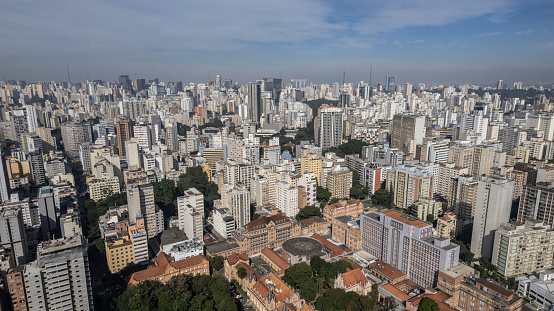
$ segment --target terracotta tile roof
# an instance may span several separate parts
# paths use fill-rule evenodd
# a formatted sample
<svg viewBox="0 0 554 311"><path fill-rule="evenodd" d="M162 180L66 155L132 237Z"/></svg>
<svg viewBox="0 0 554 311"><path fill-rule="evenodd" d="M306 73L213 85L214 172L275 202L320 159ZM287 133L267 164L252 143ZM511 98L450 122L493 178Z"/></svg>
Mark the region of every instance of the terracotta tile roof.
<svg viewBox="0 0 554 311"><path fill-rule="evenodd" d="M346 272L342 274L343 282L344 284L347 288L357 284L361 284L363 286L368 282L366 278L361 269L357 269L351 270Z"/></svg>
<svg viewBox="0 0 554 311"><path fill-rule="evenodd" d="M411 297L408 295L399 290L390 284L386 284L381 286L382 289L386 290L386 291L400 300L404 302L410 299Z"/></svg>
<svg viewBox="0 0 554 311"><path fill-rule="evenodd" d="M440 310L443 311L453 311L457 310L453 308L444 302L452 297L453 296L451 296L444 292L440 291L436 291L434 294L430 293L421 295L422 296L415 297L409 300L410 303L416 307L419 306L420 303L423 298L429 298L433 300L437 303Z"/></svg>
<svg viewBox="0 0 554 311"><path fill-rule="evenodd" d="M333 257L340 255L344 253L349 252L352 250L348 248L347 248L343 250L343 249L336 245L328 241L328 240L317 234L313 234L312 237L322 243L325 247L329 249L333 252L331 255Z"/></svg>
<svg viewBox="0 0 554 311"><path fill-rule="evenodd" d="M162 252L158 257L156 261L158 265L149 267L145 270L139 271L132 274L130 279L130 283L138 283L158 276L162 276L168 273L168 271L175 270L179 270L198 265L203 262L208 262L206 258L202 255L198 255L175 262L169 261L168 255Z"/></svg>
<svg viewBox="0 0 554 311"><path fill-rule="evenodd" d="M406 275L401 271L383 261L378 261L369 265L370 269L372 269L379 272L380 273L393 280Z"/></svg>
<svg viewBox="0 0 554 311"><path fill-rule="evenodd" d="M286 216L285 214L276 214L278 215L267 216L263 216L256 220L254 220L245 225L246 230L248 231L252 231L262 229L266 227L270 222L274 222L276 224L284 223L290 221Z"/></svg>
<svg viewBox="0 0 554 311"><path fill-rule="evenodd" d="M282 270L285 270L292 266L270 248L266 248L261 252L266 256Z"/></svg>
<svg viewBox="0 0 554 311"><path fill-rule="evenodd" d="M316 223L320 223L322 222L314 217L313 217L299 221L305 225L309 226L312 225L312 224L318 222Z"/></svg>
<svg viewBox="0 0 554 311"><path fill-rule="evenodd" d="M397 211L391 210L384 212L387 216L406 224L415 226L420 228L423 227L430 226L430 224L422 221L418 219L411 219L405 218L403 213Z"/></svg>
<svg viewBox="0 0 554 311"><path fill-rule="evenodd" d="M231 265L234 265L239 259L243 260L248 261L248 256L246 253L242 253L238 254L237 253L233 253L231 256L227 257L227 259Z"/></svg>

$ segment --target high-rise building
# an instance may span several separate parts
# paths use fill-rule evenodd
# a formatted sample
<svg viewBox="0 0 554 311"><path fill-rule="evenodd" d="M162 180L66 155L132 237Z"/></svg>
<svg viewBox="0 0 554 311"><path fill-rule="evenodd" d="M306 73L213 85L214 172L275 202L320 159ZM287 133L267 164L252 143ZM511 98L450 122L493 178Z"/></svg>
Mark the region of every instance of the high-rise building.
<svg viewBox="0 0 554 311"><path fill-rule="evenodd" d="M433 198L433 185L434 177L431 173L419 169L415 167L401 165L387 171L386 186L386 190L393 193L393 202L397 207L406 209L410 207L413 203L418 201L422 198Z"/></svg>
<svg viewBox="0 0 554 311"><path fill-rule="evenodd" d="M500 90L504 89L504 80L498 80L497 85L497 90Z"/></svg>
<svg viewBox="0 0 554 311"><path fill-rule="evenodd" d="M483 175L490 175L490 170L493 164L494 155L495 149L494 147L484 146L474 146L472 170L471 175L476 179L480 178Z"/></svg>
<svg viewBox="0 0 554 311"><path fill-rule="evenodd" d="M320 147L324 150L334 147L338 146L342 144L343 132L343 113L341 109L333 107L321 109L320 117L319 142Z"/></svg>
<svg viewBox="0 0 554 311"><path fill-rule="evenodd" d="M226 192L224 196L225 202L223 202L223 206L228 209L230 213L233 217L236 223L236 228L240 228L250 222L250 192L245 188L237 187L233 187L232 189Z"/></svg>
<svg viewBox="0 0 554 311"><path fill-rule="evenodd" d="M118 152L119 156L126 156L125 143L125 141L130 140L133 134L133 122L131 119L125 118L117 121L116 131L117 133Z"/></svg>
<svg viewBox="0 0 554 311"><path fill-rule="evenodd" d="M383 172L382 168L375 164L368 163L364 167L363 180L362 185L368 187L369 193L373 195L377 190L381 189L381 181Z"/></svg>
<svg viewBox="0 0 554 311"><path fill-rule="evenodd" d="M277 181L275 186L276 190L276 197L277 203L276 208L285 213L287 217L295 217L299 211L298 200L298 187L292 187L288 182L282 181Z"/></svg>
<svg viewBox="0 0 554 311"><path fill-rule="evenodd" d="M135 125L133 128L134 138L136 138L139 146L143 149L150 149L152 145L152 139L151 126L146 124L143 124L139 125Z"/></svg>
<svg viewBox="0 0 554 311"><path fill-rule="evenodd" d="M50 151L56 151L56 141L54 137L52 135L52 130L51 128L43 127L37 127L35 130L37 135L41 138L42 142L42 146L43 152L48 155Z"/></svg>
<svg viewBox="0 0 554 311"><path fill-rule="evenodd" d="M54 196L53 192L51 187L45 186L38 190L37 202L40 216L40 220L42 233L42 238L45 240L50 239L54 237L54 233L57 232L59 220L60 212L55 203Z"/></svg>
<svg viewBox="0 0 554 311"><path fill-rule="evenodd" d="M528 220L523 224L512 222L503 225L497 230L495 234L492 258L491 263L498 267L497 271L506 278L531 273L542 270L548 270L552 268L554 257L554 230L550 226L534 220Z"/></svg>
<svg viewBox="0 0 554 311"><path fill-rule="evenodd" d="M90 124L85 122L81 123L73 122L67 122L63 124L62 123L61 128L62 140L64 145L64 149L66 153L70 156L74 157L78 157L79 153L79 144L85 142L92 142L92 137Z"/></svg>
<svg viewBox="0 0 554 311"><path fill-rule="evenodd" d="M423 139L425 136L425 116L410 115L398 114L399 115L394 115L392 123L391 148L395 148L404 149L407 145L409 141L414 140L416 145L423 143Z"/></svg>
<svg viewBox="0 0 554 311"><path fill-rule="evenodd" d="M248 100L247 104L248 108L248 117L250 121L255 122L259 122L261 110L261 84L257 82L255 83L250 82L247 87L248 93Z"/></svg>
<svg viewBox="0 0 554 311"><path fill-rule="evenodd" d="M6 276L7 284L9 284L8 289L10 296L11 305L13 311L27 311L29 307L28 306L25 290L24 278L23 271L24 267L20 266L15 268L14 268L7 271Z"/></svg>
<svg viewBox="0 0 554 311"><path fill-rule="evenodd" d="M177 198L177 205L179 224L179 229L183 230L189 239L197 238L198 239L203 240L203 231L204 209L204 196L195 188L190 188L184 192L183 196Z"/></svg>
<svg viewBox="0 0 554 311"><path fill-rule="evenodd" d="M346 198L350 198L350 189L352 188L353 176L352 171L345 167L337 165L332 171L327 174L327 187L331 194L331 198L337 198L341 199Z"/></svg>
<svg viewBox="0 0 554 311"><path fill-rule="evenodd" d="M0 147L0 202L4 202L10 200L10 195L9 191L10 187L10 182L8 177L8 173L6 160L1 145Z"/></svg>
<svg viewBox="0 0 554 311"><path fill-rule="evenodd" d="M394 92L396 88L396 85L395 76L387 76L386 79L386 91L389 92Z"/></svg>
<svg viewBox="0 0 554 311"><path fill-rule="evenodd" d="M134 138L131 139L126 141L125 142L126 156L127 164L129 168L133 167L140 168L142 167L141 160L141 154L139 149L139 145L138 141Z"/></svg>
<svg viewBox="0 0 554 311"><path fill-rule="evenodd" d="M42 154L41 152L32 152L34 153L30 153L28 157L29 161L30 168L33 180L37 186L45 185L47 182L45 172L44 164Z"/></svg>
<svg viewBox="0 0 554 311"><path fill-rule="evenodd" d="M362 249L406 274L414 282L424 287L432 287L437 285L437 274L439 270L449 269L457 265L460 247L452 243L449 238L437 237L433 235L433 226L414 217L391 210L380 212L371 212L360 215L362 238Z"/></svg>
<svg viewBox="0 0 554 311"><path fill-rule="evenodd" d="M554 182L537 182L535 186L531 185L524 185L520 200L517 217L518 223L523 223L527 220L537 220L554 227Z"/></svg>
<svg viewBox="0 0 554 311"><path fill-rule="evenodd" d="M457 217L455 213L451 212L446 212L444 216L437 218L437 229L434 234L440 237L450 238L456 236L457 230Z"/></svg>
<svg viewBox="0 0 554 311"><path fill-rule="evenodd" d="M127 185L127 194L129 210L129 220L131 224L136 224L137 219L144 219L148 238L154 237L164 231L164 226L163 211L158 208L154 201L154 193L152 184L141 185L133 184Z"/></svg>
<svg viewBox="0 0 554 311"><path fill-rule="evenodd" d="M484 257L490 260L492 257L494 237L495 230L499 229L502 224L508 223L511 209L514 186L514 182L498 177L485 177L478 181L478 185L471 245L471 251L478 257Z"/></svg>
<svg viewBox="0 0 554 311"><path fill-rule="evenodd" d="M221 80L221 75L217 74L216 77L215 82L215 86L217 89L221 88L222 85Z"/></svg>
<svg viewBox="0 0 554 311"><path fill-rule="evenodd" d="M275 137L269 140L269 145L267 148L269 164L272 165L279 165L281 156L281 149L279 143L279 137Z"/></svg>
<svg viewBox="0 0 554 311"><path fill-rule="evenodd" d="M448 162L450 163L445 163L440 165L439 170L438 185L437 194L441 196L446 199L448 197L450 182L451 178L463 175L468 175L470 171L468 167L464 167L466 168L455 166L454 163Z"/></svg>
<svg viewBox="0 0 554 311"><path fill-rule="evenodd" d="M5 206L0 209L0 247L10 251L10 255L13 259L13 262L10 262L10 266L16 267L14 266L25 264L29 258L28 254L27 241L22 212L20 208L16 206Z"/></svg>
<svg viewBox="0 0 554 311"><path fill-rule="evenodd" d="M463 168L472 168L474 161L473 162L474 149L473 147L459 146L451 146L449 152L448 162L454 163L455 166Z"/></svg>
<svg viewBox="0 0 554 311"><path fill-rule="evenodd" d="M18 110L13 110L11 118L12 119L13 133L15 140L21 143L21 134L30 132L29 131L28 122L26 114L26 110L22 109L16 109Z"/></svg>
<svg viewBox="0 0 554 311"><path fill-rule="evenodd" d="M45 241L38 246L37 254L38 258L24 267L24 278L27 301L30 310L75 310L84 311L93 310L92 284L90 275L86 239L79 234L62 239Z"/></svg>
<svg viewBox="0 0 554 311"><path fill-rule="evenodd" d="M34 133L39 125L38 122L36 108L33 106L29 105L25 106L25 107L27 119L28 129L29 132Z"/></svg>

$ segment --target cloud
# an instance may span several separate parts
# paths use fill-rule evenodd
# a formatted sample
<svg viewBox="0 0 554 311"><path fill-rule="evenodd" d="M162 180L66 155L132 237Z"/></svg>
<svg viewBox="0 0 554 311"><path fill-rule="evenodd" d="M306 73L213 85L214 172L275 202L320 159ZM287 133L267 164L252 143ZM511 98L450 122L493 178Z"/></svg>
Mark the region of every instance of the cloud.
<svg viewBox="0 0 554 311"><path fill-rule="evenodd" d="M491 32L487 33L482 33L475 36L477 37L485 37L498 36L502 34L501 32Z"/></svg>
<svg viewBox="0 0 554 311"><path fill-rule="evenodd" d="M529 30L525 31L521 31L515 32L515 35L528 35L534 33L534 31L532 30Z"/></svg>
<svg viewBox="0 0 554 311"><path fill-rule="evenodd" d="M384 33L408 27L421 26L437 26L455 23L466 19L484 16L498 16L506 14L512 10L514 6L514 0L494 0L484 1L476 0L456 1L424 0L418 1L400 0L395 2L376 1L372 1L371 5L365 5L372 10L366 18L362 18L355 27L360 33L369 34Z"/></svg>

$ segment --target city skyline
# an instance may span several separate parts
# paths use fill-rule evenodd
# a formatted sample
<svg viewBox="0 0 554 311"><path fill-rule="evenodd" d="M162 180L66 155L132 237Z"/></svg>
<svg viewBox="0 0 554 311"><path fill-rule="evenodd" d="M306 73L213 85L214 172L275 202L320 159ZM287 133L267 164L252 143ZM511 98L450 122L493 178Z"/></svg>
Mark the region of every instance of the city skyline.
<svg viewBox="0 0 554 311"><path fill-rule="evenodd" d="M347 82L369 81L371 65L373 84L384 82L386 75L396 75L398 83L459 84L468 83L493 84L501 78L509 85L515 81L531 84L548 84L554 82L554 33L551 18L554 5L546 1L468 1L453 3L430 1L385 3L374 1L348 1L339 3L310 0L301 2L283 1L276 3L254 2L166 3L162 4L138 1L131 4L103 2L85 3L41 2L37 3L13 2L3 6L0 35L3 40L0 56L4 61L0 74L6 79L35 81L42 80L67 80L67 65L74 81L98 79L112 81L121 74L142 78L159 78L163 81L201 82L215 79L216 74L243 84L261 77L305 78L314 83L329 83L342 80L343 71Z"/></svg>

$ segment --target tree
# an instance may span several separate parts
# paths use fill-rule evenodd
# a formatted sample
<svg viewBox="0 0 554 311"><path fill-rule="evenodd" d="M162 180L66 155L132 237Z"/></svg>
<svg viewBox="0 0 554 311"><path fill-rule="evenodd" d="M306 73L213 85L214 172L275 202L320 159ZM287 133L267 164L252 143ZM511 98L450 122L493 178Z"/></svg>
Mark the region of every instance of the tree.
<svg viewBox="0 0 554 311"><path fill-rule="evenodd" d="M393 298L389 296L387 297L386 297L379 303L380 309L384 311L388 311L393 309L396 308L397 304Z"/></svg>
<svg viewBox="0 0 554 311"><path fill-rule="evenodd" d="M384 205L384 206L388 205L388 193L383 189L377 189L379 190L375 191L373 198L373 203L376 205Z"/></svg>
<svg viewBox="0 0 554 311"><path fill-rule="evenodd" d="M426 218L427 222L433 223L435 220L434 215L430 214L428 214Z"/></svg>
<svg viewBox="0 0 554 311"><path fill-rule="evenodd" d="M312 278L312 268L308 264L304 263L296 264L285 270L285 274L282 280L291 286L296 287L305 280Z"/></svg>
<svg viewBox="0 0 554 311"><path fill-rule="evenodd" d="M328 202L331 196L331 195L330 191L326 188L320 187L322 186L317 186L316 195L317 200L321 202Z"/></svg>
<svg viewBox="0 0 554 311"><path fill-rule="evenodd" d="M351 299L346 310L349 311L358 311L375 310L375 306L376 302L373 300L371 296L365 296L357 295Z"/></svg>
<svg viewBox="0 0 554 311"><path fill-rule="evenodd" d="M296 216L296 220L301 220L309 218L316 216L321 216L321 212L319 207L312 205L308 205L303 208L301 208Z"/></svg>
<svg viewBox="0 0 554 311"><path fill-rule="evenodd" d="M237 271L237 275L239 278L244 279L245 276L246 278L247 273L245 268L244 267L240 267Z"/></svg>
<svg viewBox="0 0 554 311"><path fill-rule="evenodd" d="M213 271L217 271L221 269L222 268L224 264L224 260L222 256L218 256L210 257L212 256L207 256L208 262L209 260L210 267Z"/></svg>
<svg viewBox="0 0 554 311"><path fill-rule="evenodd" d="M314 281L314 280L310 278L311 279L307 279L298 285L300 295L307 301L309 302L314 301L318 293L318 290L317 285Z"/></svg>
<svg viewBox="0 0 554 311"><path fill-rule="evenodd" d="M428 297L424 297L420 302L419 306L418 307L418 311L440 311L440 309L437 303L432 299Z"/></svg>

